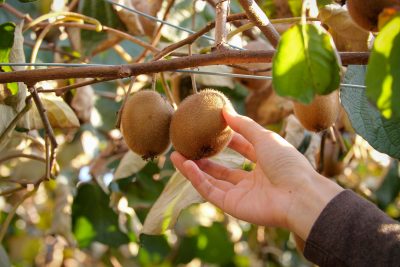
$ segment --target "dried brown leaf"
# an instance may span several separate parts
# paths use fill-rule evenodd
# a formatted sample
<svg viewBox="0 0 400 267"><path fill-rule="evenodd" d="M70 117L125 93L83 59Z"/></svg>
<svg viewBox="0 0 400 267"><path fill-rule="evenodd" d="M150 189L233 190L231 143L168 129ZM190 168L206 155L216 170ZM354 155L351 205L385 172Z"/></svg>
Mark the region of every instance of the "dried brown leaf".
<svg viewBox="0 0 400 267"><path fill-rule="evenodd" d="M83 87L78 89L71 102L71 106L74 110L77 116L82 122L86 122L90 121L91 115L95 102L95 95L92 86L85 86ZM80 83L84 80L79 80Z"/></svg>
<svg viewBox="0 0 400 267"><path fill-rule="evenodd" d="M143 160L141 156L131 151L128 151L123 157L120 162L114 174L114 181L131 176L139 171L145 166L147 162Z"/></svg>
<svg viewBox="0 0 400 267"><path fill-rule="evenodd" d="M336 4L330 4L320 9L319 17L323 23L329 26L329 30L339 51L347 51L351 52L368 51L369 49L369 43L372 38L371 33L364 30L359 27L354 23L349 14L346 7Z"/></svg>
<svg viewBox="0 0 400 267"><path fill-rule="evenodd" d="M42 94L40 97L49 119L50 123L53 128L76 128L80 126L79 121L77 117L74 112L62 98L58 97L53 94ZM26 115L27 119L25 123L24 127L30 130L43 128L43 124L38 111L35 104L31 109Z"/></svg>

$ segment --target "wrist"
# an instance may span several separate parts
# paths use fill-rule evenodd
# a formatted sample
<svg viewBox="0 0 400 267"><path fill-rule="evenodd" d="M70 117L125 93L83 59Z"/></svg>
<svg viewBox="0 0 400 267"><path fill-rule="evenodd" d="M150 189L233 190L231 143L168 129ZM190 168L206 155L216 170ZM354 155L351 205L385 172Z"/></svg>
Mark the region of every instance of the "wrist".
<svg viewBox="0 0 400 267"><path fill-rule="evenodd" d="M315 173L311 175L311 179L307 179L307 182L300 188L296 192L293 198L292 203L288 211L287 218L287 222L289 230L295 233L306 242L308 236L311 231L312 227L319 216L328 203L341 192L344 190L344 189L332 181L315 172Z"/></svg>

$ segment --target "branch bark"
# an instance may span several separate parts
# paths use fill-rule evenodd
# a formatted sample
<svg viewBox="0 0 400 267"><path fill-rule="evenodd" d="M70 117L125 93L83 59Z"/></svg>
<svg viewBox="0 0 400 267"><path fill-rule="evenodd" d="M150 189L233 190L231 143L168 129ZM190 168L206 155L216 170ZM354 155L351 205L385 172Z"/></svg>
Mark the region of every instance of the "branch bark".
<svg viewBox="0 0 400 267"><path fill-rule="evenodd" d="M190 56L150 62L125 65L85 67L63 68L42 69L30 70L25 70L10 72L4 72L0 73L0 83L22 82L30 84L34 84L41 81L61 79L80 78L125 78L142 74L147 74L168 71L173 71L193 67L212 65L223 65L249 63L270 63L274 55L275 51L252 50L242 51L231 50L233 51L222 51L215 53ZM357 64L362 65L367 65L370 53L368 52L343 52L339 53L343 65Z"/></svg>
<svg viewBox="0 0 400 267"><path fill-rule="evenodd" d="M215 35L215 46L217 49L221 47L223 47L226 42L227 31L226 27L227 19L229 8L229 0L219 0L219 1L216 6Z"/></svg>
<svg viewBox="0 0 400 267"><path fill-rule="evenodd" d="M273 47L276 48L279 42L280 36L265 14L254 0L239 0L239 1L241 5L244 9L245 10L248 17L261 31L270 42Z"/></svg>

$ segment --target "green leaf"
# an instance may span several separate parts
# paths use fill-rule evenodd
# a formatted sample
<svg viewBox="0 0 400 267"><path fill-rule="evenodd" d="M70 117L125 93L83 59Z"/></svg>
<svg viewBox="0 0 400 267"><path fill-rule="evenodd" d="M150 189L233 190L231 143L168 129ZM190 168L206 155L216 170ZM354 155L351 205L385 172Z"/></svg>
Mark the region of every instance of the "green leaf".
<svg viewBox="0 0 400 267"><path fill-rule="evenodd" d="M273 87L280 96L291 97L303 103L308 104L312 101L315 95L326 95L339 88L340 82L340 61L337 55L336 49L330 36L322 27L310 24L296 25L285 32L282 36L273 61Z"/></svg>
<svg viewBox="0 0 400 267"><path fill-rule="evenodd" d="M38 0L19 0L19 2L25 3L34 2Z"/></svg>
<svg viewBox="0 0 400 267"><path fill-rule="evenodd" d="M366 81L368 98L372 101L384 117L388 119L392 117L400 118L400 26L400 14L392 19L389 23L384 26L375 40L373 50L371 54L367 70Z"/></svg>
<svg viewBox="0 0 400 267"><path fill-rule="evenodd" d="M375 191L375 195L376 197L378 206L383 210L385 210L387 206L395 200L399 194L400 190L400 173L399 162L397 161L393 161L388 172L379 188Z"/></svg>
<svg viewBox="0 0 400 267"><path fill-rule="evenodd" d="M332 4L333 1L331 0L317 0L317 4L318 8L321 8L327 5Z"/></svg>
<svg viewBox="0 0 400 267"><path fill-rule="evenodd" d="M215 223L210 227L199 227L199 232L197 238L197 247L196 256L202 260L209 263L224 264L228 263L232 260L234 255L233 244L229 238L226 228L220 223Z"/></svg>
<svg viewBox="0 0 400 267"><path fill-rule="evenodd" d="M141 247L139 251L139 255L138 255L141 265L148 266L154 266L162 262L167 256L170 253L171 249L165 236L161 235L151 236L153 235L140 234L140 243Z"/></svg>
<svg viewBox="0 0 400 267"><path fill-rule="evenodd" d="M0 63L9 63L9 56L14 43L14 34L16 26L15 24L10 22L7 22L0 25ZM10 90L12 95L15 95L18 91L18 84L16 83L10 83L6 85L9 90ZM0 68L1 69L6 72L8 72L12 71L11 67L7 66L4 66Z"/></svg>
<svg viewBox="0 0 400 267"><path fill-rule="evenodd" d="M288 0L288 4L291 11L294 17L297 17L301 16L302 8L302 0Z"/></svg>
<svg viewBox="0 0 400 267"><path fill-rule="evenodd" d="M84 184L78 188L77 196L75 196L72 208L72 217L73 231L76 239L80 247L88 247L94 240L110 246L116 247L129 242L129 237L119 230L118 216L109 206L110 199L102 190L99 186L88 184Z"/></svg>
<svg viewBox="0 0 400 267"><path fill-rule="evenodd" d="M114 12L111 4L105 1L93 0L79 0L78 12L87 16L97 19L103 25L118 29L124 29L124 26ZM107 39L108 35L104 32L99 32L82 30L82 47L86 53L91 53L92 50L96 48L99 43Z"/></svg>
<svg viewBox="0 0 400 267"><path fill-rule="evenodd" d="M368 101L364 88L354 88L343 86L341 89L341 102L347 113L353 127L358 134L368 141L370 145L380 152L385 153L394 158L400 159L400 119L397 118L387 119L381 115L377 109ZM363 85L365 74L365 66L353 66L348 67L344 82L347 84L354 84Z"/></svg>
<svg viewBox="0 0 400 267"><path fill-rule="evenodd" d="M1 35L0 42L0 62L3 63L8 63L9 61L9 55L14 42L14 32L16 27L15 23L7 22L0 25L0 37Z"/></svg>

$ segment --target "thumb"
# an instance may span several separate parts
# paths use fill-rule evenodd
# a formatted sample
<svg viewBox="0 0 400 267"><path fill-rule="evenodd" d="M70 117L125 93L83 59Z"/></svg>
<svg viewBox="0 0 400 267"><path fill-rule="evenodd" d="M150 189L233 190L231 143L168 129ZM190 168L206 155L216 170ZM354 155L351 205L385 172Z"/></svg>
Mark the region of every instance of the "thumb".
<svg viewBox="0 0 400 267"><path fill-rule="evenodd" d="M266 131L263 127L251 119L245 116L240 115L231 107L226 106L223 110L223 115L227 123L233 130L241 135L246 139L252 144L255 145L260 138L260 134L264 135Z"/></svg>

